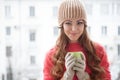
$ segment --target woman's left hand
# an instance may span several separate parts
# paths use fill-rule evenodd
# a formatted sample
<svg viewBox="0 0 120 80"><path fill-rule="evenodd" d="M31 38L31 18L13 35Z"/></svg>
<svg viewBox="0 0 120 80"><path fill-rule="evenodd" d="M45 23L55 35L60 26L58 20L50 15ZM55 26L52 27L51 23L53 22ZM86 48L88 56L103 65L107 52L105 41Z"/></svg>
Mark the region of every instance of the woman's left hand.
<svg viewBox="0 0 120 80"><path fill-rule="evenodd" d="M77 71L76 72L76 74L79 80L90 80L90 78L87 72L85 72L86 64L86 60L84 54L82 54L82 58L78 58L76 59L76 63L74 67L73 66L73 70Z"/></svg>
<svg viewBox="0 0 120 80"><path fill-rule="evenodd" d="M73 66L73 70L77 71L76 72L76 74L79 80L83 79L81 78L84 77L85 67L86 67L85 60L83 60L79 58L77 58L76 61L76 63L74 67Z"/></svg>

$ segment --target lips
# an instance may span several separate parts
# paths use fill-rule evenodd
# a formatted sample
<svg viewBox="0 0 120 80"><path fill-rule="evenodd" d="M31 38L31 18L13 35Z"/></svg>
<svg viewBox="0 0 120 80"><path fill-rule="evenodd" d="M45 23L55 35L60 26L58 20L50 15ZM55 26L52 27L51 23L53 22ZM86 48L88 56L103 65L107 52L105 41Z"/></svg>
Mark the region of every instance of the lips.
<svg viewBox="0 0 120 80"><path fill-rule="evenodd" d="M71 33L72 37L73 36L77 35L77 33Z"/></svg>

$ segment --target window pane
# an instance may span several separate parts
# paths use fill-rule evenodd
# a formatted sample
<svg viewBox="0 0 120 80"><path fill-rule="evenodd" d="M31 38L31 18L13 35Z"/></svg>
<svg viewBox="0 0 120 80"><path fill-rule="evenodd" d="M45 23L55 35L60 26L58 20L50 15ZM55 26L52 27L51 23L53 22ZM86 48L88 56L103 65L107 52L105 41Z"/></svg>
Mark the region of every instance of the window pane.
<svg viewBox="0 0 120 80"><path fill-rule="evenodd" d="M35 64L35 56L30 56L30 62L31 64Z"/></svg>
<svg viewBox="0 0 120 80"><path fill-rule="evenodd" d="M108 15L109 13L109 5L107 4L101 4L100 11L102 15Z"/></svg>
<svg viewBox="0 0 120 80"><path fill-rule="evenodd" d="M102 26L102 29L101 34L103 35L107 35L107 26Z"/></svg>
<svg viewBox="0 0 120 80"><path fill-rule="evenodd" d="M3 73L2 76L2 80L5 80L5 77Z"/></svg>
<svg viewBox="0 0 120 80"><path fill-rule="evenodd" d="M31 6L30 7L30 16L35 16L35 7Z"/></svg>
<svg viewBox="0 0 120 80"><path fill-rule="evenodd" d="M120 44L118 44L118 55L120 55Z"/></svg>
<svg viewBox="0 0 120 80"><path fill-rule="evenodd" d="M93 6L92 4L87 4L86 7L87 14L92 15L92 14L93 10L92 12Z"/></svg>
<svg viewBox="0 0 120 80"><path fill-rule="evenodd" d="M37 34L33 31L30 31L30 41L35 41L36 35Z"/></svg>
<svg viewBox="0 0 120 80"><path fill-rule="evenodd" d="M7 68L7 76L6 74L7 79L5 80L13 80L13 74L11 64L9 62L9 66Z"/></svg>
<svg viewBox="0 0 120 80"><path fill-rule="evenodd" d="M117 6L117 10L116 10L118 15L120 15L120 3L118 3Z"/></svg>
<svg viewBox="0 0 120 80"><path fill-rule="evenodd" d="M7 17L11 16L11 6L5 6L5 16Z"/></svg>
<svg viewBox="0 0 120 80"><path fill-rule="evenodd" d="M54 28L53 32L54 31L53 33L55 37L56 36L58 35L58 27L54 27L53 30Z"/></svg>
<svg viewBox="0 0 120 80"><path fill-rule="evenodd" d="M118 35L120 35L120 26L118 26Z"/></svg>
<svg viewBox="0 0 120 80"><path fill-rule="evenodd" d="M7 46L6 49L6 55L7 57L11 57L12 55L12 47L11 46Z"/></svg>
<svg viewBox="0 0 120 80"><path fill-rule="evenodd" d="M91 34L91 27L89 25L87 28L88 33Z"/></svg>
<svg viewBox="0 0 120 80"><path fill-rule="evenodd" d="M36 79L28 79L31 80L38 80Z"/></svg>
<svg viewBox="0 0 120 80"><path fill-rule="evenodd" d="M107 50L108 46L106 45L104 45L104 46L107 52Z"/></svg>
<svg viewBox="0 0 120 80"><path fill-rule="evenodd" d="M57 15L58 7L56 6L54 7L53 8L53 16L56 17L57 17Z"/></svg>
<svg viewBox="0 0 120 80"><path fill-rule="evenodd" d="M11 33L11 27L6 27L6 35L10 35Z"/></svg>

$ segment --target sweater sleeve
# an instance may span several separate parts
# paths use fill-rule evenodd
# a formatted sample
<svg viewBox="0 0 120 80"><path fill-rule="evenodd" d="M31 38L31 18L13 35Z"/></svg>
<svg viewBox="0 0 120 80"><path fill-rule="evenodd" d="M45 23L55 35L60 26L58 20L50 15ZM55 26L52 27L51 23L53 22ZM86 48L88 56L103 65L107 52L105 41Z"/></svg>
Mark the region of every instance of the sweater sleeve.
<svg viewBox="0 0 120 80"><path fill-rule="evenodd" d="M111 80L111 76L109 67L109 63L106 51L105 50L103 46L102 48L102 46L98 44L97 47L97 53L100 53L98 54L101 60L100 64L103 68L105 71L105 75L103 75L104 79L105 80Z"/></svg>
<svg viewBox="0 0 120 80"><path fill-rule="evenodd" d="M46 55L45 57L43 71L43 76L44 80L54 80L51 74L51 70L53 66L52 58L53 54L54 52L55 54L54 49L51 49Z"/></svg>

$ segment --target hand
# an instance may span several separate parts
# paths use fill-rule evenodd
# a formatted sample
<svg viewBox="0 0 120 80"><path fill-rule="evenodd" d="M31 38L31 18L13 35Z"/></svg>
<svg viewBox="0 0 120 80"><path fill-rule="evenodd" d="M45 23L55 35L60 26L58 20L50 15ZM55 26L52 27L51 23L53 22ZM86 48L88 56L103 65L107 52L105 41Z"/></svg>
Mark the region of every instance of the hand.
<svg viewBox="0 0 120 80"><path fill-rule="evenodd" d="M76 63L74 67L73 66L73 70L77 71L76 72L76 74L79 80L85 80L90 79L88 73L86 71L85 73L86 63L85 64L86 60L84 54L82 54L82 59L78 58L76 59Z"/></svg>
<svg viewBox="0 0 120 80"><path fill-rule="evenodd" d="M65 71L64 76L68 78L70 80L72 80L74 76L75 72L73 69L73 68L76 63L75 64L76 58L75 60L74 56L69 53L67 53L65 57L65 61L66 73Z"/></svg>

